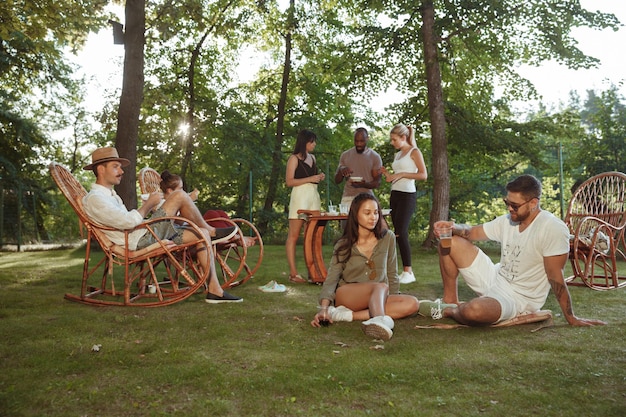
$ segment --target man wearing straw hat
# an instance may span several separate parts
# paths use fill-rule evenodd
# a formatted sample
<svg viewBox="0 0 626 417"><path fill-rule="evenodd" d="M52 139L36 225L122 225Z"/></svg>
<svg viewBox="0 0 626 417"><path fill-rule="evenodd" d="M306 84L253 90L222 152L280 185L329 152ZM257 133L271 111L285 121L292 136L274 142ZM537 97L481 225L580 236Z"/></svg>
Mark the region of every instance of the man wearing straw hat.
<svg viewBox="0 0 626 417"><path fill-rule="evenodd" d="M112 188L119 184L124 173L123 168L130 164L129 160L119 157L117 150L113 147L103 147L95 150L92 154L92 163L85 166L83 170L93 170L97 181L92 185L91 190L83 199L83 206L88 216L99 224L121 230L131 229L142 223L144 219L161 201L162 195L157 192L151 194L141 207L129 211L124 205L122 200ZM170 194L161 207L157 208L151 218L180 215L197 225L210 243L212 234L215 239L231 238L237 232L236 228L215 229L207 224L196 206L187 193L181 190ZM206 302L211 303L240 302L244 300L223 291L218 281L212 253L207 254L202 252L198 254L198 259L203 268L209 268L209 286ZM170 240L177 244L198 239L190 229L178 226L167 220L155 224L153 229L160 239ZM145 228L129 233L129 250L142 249L156 242L154 238ZM123 246L125 242L123 231L104 231L112 242Z"/></svg>

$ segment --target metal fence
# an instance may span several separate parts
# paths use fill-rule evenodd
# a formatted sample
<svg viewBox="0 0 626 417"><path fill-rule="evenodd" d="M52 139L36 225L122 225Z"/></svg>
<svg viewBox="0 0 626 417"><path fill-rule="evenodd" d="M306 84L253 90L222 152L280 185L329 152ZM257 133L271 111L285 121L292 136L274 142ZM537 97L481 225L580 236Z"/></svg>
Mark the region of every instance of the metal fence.
<svg viewBox="0 0 626 417"><path fill-rule="evenodd" d="M0 250L21 250L35 246L50 244L61 244L69 242L75 242L81 239L81 232L77 217L71 212L71 208L58 192L49 192L42 195L40 190L32 190L19 186L12 188L7 188L0 184Z"/></svg>

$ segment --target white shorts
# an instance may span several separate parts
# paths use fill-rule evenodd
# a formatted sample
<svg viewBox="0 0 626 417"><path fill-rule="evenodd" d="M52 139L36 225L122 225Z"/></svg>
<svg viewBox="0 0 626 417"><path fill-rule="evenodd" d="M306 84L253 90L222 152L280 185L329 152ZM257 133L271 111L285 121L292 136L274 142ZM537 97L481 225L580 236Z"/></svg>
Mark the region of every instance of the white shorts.
<svg viewBox="0 0 626 417"><path fill-rule="evenodd" d="M311 183L307 183L293 187L290 198L289 211L289 219L306 219L306 215L299 215L298 210L321 210L321 200L317 188L317 184Z"/></svg>
<svg viewBox="0 0 626 417"><path fill-rule="evenodd" d="M496 299L501 304L501 314L498 321L508 320L523 312L523 306L526 305L526 301L520 297L512 290L507 281L500 277L498 273L500 265L494 264L488 256L483 251L479 249L476 257L472 264L466 268L459 268L460 273L469 287L479 296L484 296Z"/></svg>

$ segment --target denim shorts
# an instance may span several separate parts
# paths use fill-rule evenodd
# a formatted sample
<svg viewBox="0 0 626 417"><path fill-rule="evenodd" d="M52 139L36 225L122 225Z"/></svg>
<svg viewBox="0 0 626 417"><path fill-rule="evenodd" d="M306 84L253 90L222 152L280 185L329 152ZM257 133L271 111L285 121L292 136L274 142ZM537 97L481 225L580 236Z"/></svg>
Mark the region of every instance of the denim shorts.
<svg viewBox="0 0 626 417"><path fill-rule="evenodd" d="M178 226L171 220L165 220L153 223L149 226L157 236L159 240L167 239L172 241L177 244L181 244L182 242L183 228ZM149 231L147 231L138 242L137 245L137 249L142 249L158 241ZM151 219L168 216L163 208L159 208L152 214Z"/></svg>

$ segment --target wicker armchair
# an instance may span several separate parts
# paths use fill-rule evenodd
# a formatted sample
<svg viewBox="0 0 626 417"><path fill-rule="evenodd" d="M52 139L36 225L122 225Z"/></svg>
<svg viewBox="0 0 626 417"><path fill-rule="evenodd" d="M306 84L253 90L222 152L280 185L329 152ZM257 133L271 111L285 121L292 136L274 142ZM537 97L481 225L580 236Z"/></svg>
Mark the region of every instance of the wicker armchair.
<svg viewBox="0 0 626 417"><path fill-rule="evenodd" d="M581 184L574 193L568 207L565 220L571 232L570 258L574 274L566 279L569 285L585 285L596 290L606 290L626 286L626 244L625 240L626 220L626 174L619 172L606 172L590 178Z"/></svg>

